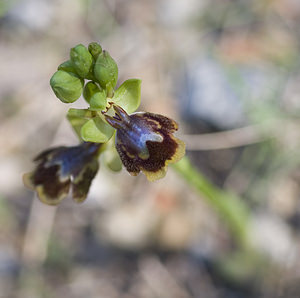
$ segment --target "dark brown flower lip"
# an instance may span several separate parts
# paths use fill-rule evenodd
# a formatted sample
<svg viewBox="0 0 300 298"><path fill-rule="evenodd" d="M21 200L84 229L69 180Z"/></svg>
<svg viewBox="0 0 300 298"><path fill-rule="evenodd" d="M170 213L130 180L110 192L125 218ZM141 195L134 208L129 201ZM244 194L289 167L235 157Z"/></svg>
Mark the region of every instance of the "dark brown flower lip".
<svg viewBox="0 0 300 298"><path fill-rule="evenodd" d="M166 173L167 166L171 163L175 163L183 157L185 153L185 144L180 140L176 138L173 134L178 128L177 123L173 120L164 116L156 114L144 112L139 112L128 115L121 107L114 104L115 116L111 116L105 115L107 122L117 130L116 135L116 148L120 156L122 162L130 174L136 175L141 171L147 176L148 180L153 181L163 177Z"/></svg>
<svg viewBox="0 0 300 298"><path fill-rule="evenodd" d="M64 146L49 149L44 151L33 160L37 163L35 170L29 173L23 175L23 179L25 186L37 192L39 199L43 202L49 205L56 205L68 195L70 188L72 189L72 197L76 202L80 202L84 201L86 197L93 179L97 172L99 167L98 158L98 153L102 144L94 143L83 143L77 146L63 147Z"/></svg>

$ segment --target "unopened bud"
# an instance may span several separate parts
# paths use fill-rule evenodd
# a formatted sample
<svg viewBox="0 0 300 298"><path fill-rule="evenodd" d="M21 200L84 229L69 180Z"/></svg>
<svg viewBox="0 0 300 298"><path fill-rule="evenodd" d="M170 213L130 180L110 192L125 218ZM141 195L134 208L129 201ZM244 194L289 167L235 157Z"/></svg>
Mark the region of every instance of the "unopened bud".
<svg viewBox="0 0 300 298"><path fill-rule="evenodd" d="M70 58L72 62L77 74L82 78L86 78L89 72L92 65L93 60L92 56L84 45L80 44L70 50Z"/></svg>
<svg viewBox="0 0 300 298"><path fill-rule="evenodd" d="M104 110L106 107L107 102L106 99L106 94L105 90L100 90L100 88L93 82L88 82L85 86L84 88L83 95L85 99L90 105L90 110Z"/></svg>
<svg viewBox="0 0 300 298"><path fill-rule="evenodd" d="M103 53L102 52L102 48L97 42L93 42L88 45L88 49L91 54L95 60L98 58L99 54Z"/></svg>
<svg viewBox="0 0 300 298"><path fill-rule="evenodd" d="M102 88L105 89L107 84L110 83L113 88L115 87L117 82L118 76L118 68L116 63L109 54L108 52L104 51L98 56L94 68L94 75L96 79L99 83Z"/></svg>
<svg viewBox="0 0 300 298"><path fill-rule="evenodd" d="M70 72L76 74L76 71L73 64L70 60L68 60L62 63L58 66L58 70L62 70L68 72Z"/></svg>
<svg viewBox="0 0 300 298"><path fill-rule="evenodd" d="M76 76L75 74L67 72L62 70L57 70L51 78L50 81L51 88L52 88L55 94L62 102L67 103L71 103L77 100L80 96L82 92L83 88L83 80Z"/></svg>

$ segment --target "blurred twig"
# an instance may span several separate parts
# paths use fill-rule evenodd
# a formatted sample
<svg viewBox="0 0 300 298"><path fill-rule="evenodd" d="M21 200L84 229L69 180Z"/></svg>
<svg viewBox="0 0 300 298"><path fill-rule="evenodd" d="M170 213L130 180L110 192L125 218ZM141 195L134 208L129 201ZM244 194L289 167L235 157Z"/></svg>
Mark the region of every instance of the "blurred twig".
<svg viewBox="0 0 300 298"><path fill-rule="evenodd" d="M214 133L187 135L182 136L182 139L186 142L187 150L193 151L202 150L213 150L233 148L261 142L270 139L278 137L278 127L280 127L283 121L277 120L279 121L274 121L263 124L258 124L230 130Z"/></svg>
<svg viewBox="0 0 300 298"><path fill-rule="evenodd" d="M210 150L225 149L243 146L263 141L274 136L270 135L266 135L259 133L259 125L254 125L222 132L202 134L198 135L187 135L181 136L187 145L187 149L191 151L204 150Z"/></svg>

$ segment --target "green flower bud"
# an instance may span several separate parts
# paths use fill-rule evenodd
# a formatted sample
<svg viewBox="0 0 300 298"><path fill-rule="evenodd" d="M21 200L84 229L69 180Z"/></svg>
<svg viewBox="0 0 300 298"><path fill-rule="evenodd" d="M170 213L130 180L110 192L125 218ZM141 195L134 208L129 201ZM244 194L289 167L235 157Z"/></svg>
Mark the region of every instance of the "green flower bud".
<svg viewBox="0 0 300 298"><path fill-rule="evenodd" d="M88 74L87 74L85 78L89 80L96 81L95 77L94 76L93 70L94 66L94 61L93 63Z"/></svg>
<svg viewBox="0 0 300 298"><path fill-rule="evenodd" d="M100 84L103 89L105 89L107 84L110 83L113 89L115 87L117 82L118 76L118 68L116 63L112 58L107 51L103 51L98 57L95 64L94 69L94 74L96 79Z"/></svg>
<svg viewBox="0 0 300 298"><path fill-rule="evenodd" d="M68 72L70 72L76 74L76 71L73 64L70 60L68 60L62 63L58 66L58 70L62 70Z"/></svg>
<svg viewBox="0 0 300 298"><path fill-rule="evenodd" d="M106 107L107 103L106 98L106 94L105 90L100 90L100 88L93 82L88 82L85 86L84 88L83 95L85 99L90 105L90 110L104 110Z"/></svg>
<svg viewBox="0 0 300 298"><path fill-rule="evenodd" d="M82 78L85 78L88 74L92 65L93 61L93 60L92 56L84 45L80 44L70 50L70 57L77 74Z"/></svg>
<svg viewBox="0 0 300 298"><path fill-rule="evenodd" d="M88 45L88 49L91 54L95 60L98 58L99 54L103 53L102 52L102 48L97 42L93 42Z"/></svg>
<svg viewBox="0 0 300 298"><path fill-rule="evenodd" d="M53 75L50 80L50 84L55 94L62 102L67 103L71 103L77 100L80 96L82 92L84 83L83 80L76 76L75 74L67 72L62 70L57 70Z"/></svg>
<svg viewBox="0 0 300 298"><path fill-rule="evenodd" d="M91 81L89 82L84 86L83 95L84 99L89 103L90 103L91 98L95 93L100 91L100 89L97 85L97 84Z"/></svg>

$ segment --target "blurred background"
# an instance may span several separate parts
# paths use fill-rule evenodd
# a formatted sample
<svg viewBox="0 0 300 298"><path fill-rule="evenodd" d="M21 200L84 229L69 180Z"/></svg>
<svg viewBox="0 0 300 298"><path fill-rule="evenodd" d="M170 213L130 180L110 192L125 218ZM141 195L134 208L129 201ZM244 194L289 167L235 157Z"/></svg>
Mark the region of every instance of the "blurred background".
<svg viewBox="0 0 300 298"><path fill-rule="evenodd" d="M156 0L0 0L0 140L0 298L66 297L145 298L234 297L299 297L300 289L300 150L300 55L300 2L296 0ZM22 175L33 168L32 158L40 151L51 146L76 144L78 140L64 116L70 107L87 107L82 99L71 105L62 104L50 89L49 80L59 64L68 59L69 49L80 43L86 45L95 40L108 50L119 66L119 84L129 78L142 78L142 110L163 114L177 120L181 126L177 135L187 143L187 155L196 169L206 177L199 189L189 179L170 168L165 179L150 184L143 175L132 177L124 170L113 174L102 164L86 201L79 205L66 198L57 208L44 205L22 184ZM240 205L248 216L241 222L231 218L226 209L240 216ZM239 239L239 229L244 230L246 241ZM209 194L202 189L210 189Z"/></svg>

